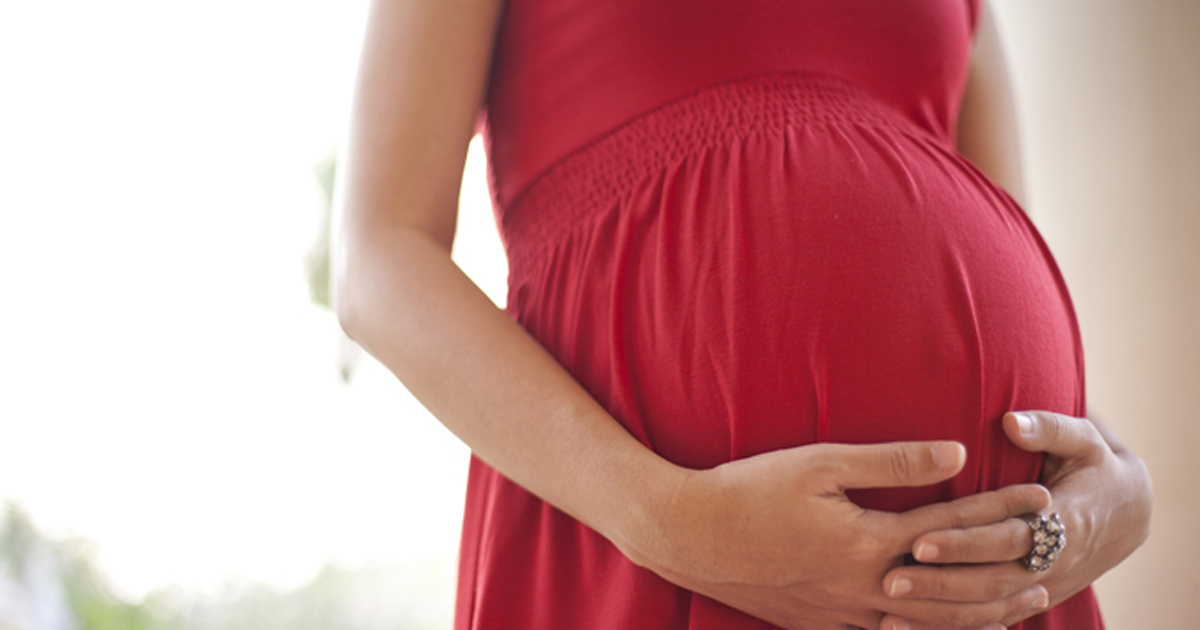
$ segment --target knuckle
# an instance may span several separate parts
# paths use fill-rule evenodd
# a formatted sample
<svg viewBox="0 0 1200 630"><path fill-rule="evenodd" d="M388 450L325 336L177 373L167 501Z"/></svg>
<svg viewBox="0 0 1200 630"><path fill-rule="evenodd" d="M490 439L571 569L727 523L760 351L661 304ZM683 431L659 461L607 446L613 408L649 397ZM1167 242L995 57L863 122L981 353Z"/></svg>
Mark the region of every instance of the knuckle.
<svg viewBox="0 0 1200 630"><path fill-rule="evenodd" d="M1047 486L1040 484L1031 484L1033 500L1033 504L1026 511L1030 511L1035 507L1040 509L1051 504L1052 500L1051 492Z"/></svg>
<svg viewBox="0 0 1200 630"><path fill-rule="evenodd" d="M960 530L965 529L971 526L971 519L966 510L960 507L950 509L947 515L952 529Z"/></svg>
<svg viewBox="0 0 1200 630"><path fill-rule="evenodd" d="M978 544L972 537L964 533L960 533L952 537L949 543L949 549L954 556L962 561L970 561L978 555Z"/></svg>
<svg viewBox="0 0 1200 630"><path fill-rule="evenodd" d="M962 532L954 531L929 539L931 543L936 544L938 552L937 563L957 563L970 561L970 543L965 540Z"/></svg>
<svg viewBox="0 0 1200 630"><path fill-rule="evenodd" d="M889 449L887 456L889 466L895 479L900 480L909 479L914 471L915 466L911 456L907 449L899 447L897 448Z"/></svg>
<svg viewBox="0 0 1200 630"><path fill-rule="evenodd" d="M1004 597L1005 593L1002 583L998 580L990 580L985 582L981 592L984 599L993 600Z"/></svg>
<svg viewBox="0 0 1200 630"><path fill-rule="evenodd" d="M1008 598L1005 602L1004 618L1008 618L1017 616L1026 611L1032 606L1032 598L1018 595Z"/></svg>
<svg viewBox="0 0 1200 630"><path fill-rule="evenodd" d="M960 530L965 528L969 520L970 520L966 512L970 511L959 502L947 504L935 504L933 512L935 514L938 525L937 530Z"/></svg>
<svg viewBox="0 0 1200 630"><path fill-rule="evenodd" d="M1011 511L1018 508L1028 500L1027 491L1025 485L1011 485L992 491L1000 501L1006 511Z"/></svg>
<svg viewBox="0 0 1200 630"><path fill-rule="evenodd" d="M1015 584L1011 577L1007 576L1000 576L988 582L985 588L986 597L990 600L997 600L1007 597L1013 593Z"/></svg>
<svg viewBox="0 0 1200 630"><path fill-rule="evenodd" d="M970 497L970 501L961 503L962 518L969 520L971 526L985 525L998 519L1001 512L1007 509L1008 497L999 491L989 491Z"/></svg>
<svg viewBox="0 0 1200 630"><path fill-rule="evenodd" d="M1070 431L1068 426L1063 417L1059 413L1048 412L1045 416L1047 423L1047 429L1049 436L1053 442L1060 442L1069 437Z"/></svg>
<svg viewBox="0 0 1200 630"><path fill-rule="evenodd" d="M963 607L956 607L951 611L946 620L946 624L953 628L963 628L976 626L980 625L980 621L974 609Z"/></svg>
<svg viewBox="0 0 1200 630"><path fill-rule="evenodd" d="M1014 520L1012 524L1008 528L1009 535L1007 543L1009 555L1018 558L1024 556L1032 547L1032 537L1029 531L1029 527L1023 522Z"/></svg>
<svg viewBox="0 0 1200 630"><path fill-rule="evenodd" d="M817 451L815 449L805 463L804 473L813 477L826 479L839 478L847 472L847 466L844 462L840 462L834 457L824 450Z"/></svg>
<svg viewBox="0 0 1200 630"><path fill-rule="evenodd" d="M929 598L939 600L946 599L948 595L949 587L945 580L941 576L927 582L922 590L929 592Z"/></svg>
<svg viewBox="0 0 1200 630"><path fill-rule="evenodd" d="M1101 459L1107 450L1107 445L1099 431L1090 421L1083 421L1083 431L1085 443L1084 452L1094 460Z"/></svg>
<svg viewBox="0 0 1200 630"><path fill-rule="evenodd" d="M1044 487L1034 484L1023 484L1004 488L1005 516L1015 516L1033 511L1034 507L1044 501L1047 492Z"/></svg>

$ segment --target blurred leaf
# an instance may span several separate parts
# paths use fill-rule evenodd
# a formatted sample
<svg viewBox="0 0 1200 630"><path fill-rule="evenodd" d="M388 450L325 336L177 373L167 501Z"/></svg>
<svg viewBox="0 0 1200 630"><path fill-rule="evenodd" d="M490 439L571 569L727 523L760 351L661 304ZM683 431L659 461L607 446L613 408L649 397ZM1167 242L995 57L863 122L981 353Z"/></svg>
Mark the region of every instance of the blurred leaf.
<svg viewBox="0 0 1200 630"><path fill-rule="evenodd" d="M200 595L175 586L152 593L139 603L127 602L115 594L106 576L96 567L93 545L83 540L51 541L38 532L28 515L10 503L6 508L0 538L0 563L9 571L0 574L0 589L28 603L39 596L41 606L57 598L62 622L52 627L91 630L430 630L449 628L453 606L455 564L454 557L435 557L398 564L369 566L352 569L327 566L308 583L292 590L279 590L257 581L230 582L219 595ZM30 584L27 568L39 562L53 569L51 586ZM0 605L0 629L27 628L4 617L12 612Z"/></svg>
<svg viewBox="0 0 1200 630"><path fill-rule="evenodd" d="M331 308L330 287L330 240L333 193L337 165L336 154L332 154L314 166L314 174L322 190L324 203L322 207L318 233L305 259L310 299L315 303L327 308Z"/></svg>

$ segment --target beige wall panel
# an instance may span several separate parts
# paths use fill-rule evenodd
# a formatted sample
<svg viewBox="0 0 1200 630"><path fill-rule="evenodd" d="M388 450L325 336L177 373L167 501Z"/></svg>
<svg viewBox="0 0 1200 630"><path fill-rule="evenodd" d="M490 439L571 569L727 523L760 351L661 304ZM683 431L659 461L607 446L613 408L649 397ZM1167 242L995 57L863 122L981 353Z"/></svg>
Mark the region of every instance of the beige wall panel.
<svg viewBox="0 0 1200 630"><path fill-rule="evenodd" d="M1102 578L1097 587L1110 629L1200 628L1200 421L1200 124L1200 0L990 0L1008 48L1021 113L1030 211L1054 251L1073 295L1084 336L1090 406L1147 462L1156 485L1151 540L1127 562Z"/></svg>

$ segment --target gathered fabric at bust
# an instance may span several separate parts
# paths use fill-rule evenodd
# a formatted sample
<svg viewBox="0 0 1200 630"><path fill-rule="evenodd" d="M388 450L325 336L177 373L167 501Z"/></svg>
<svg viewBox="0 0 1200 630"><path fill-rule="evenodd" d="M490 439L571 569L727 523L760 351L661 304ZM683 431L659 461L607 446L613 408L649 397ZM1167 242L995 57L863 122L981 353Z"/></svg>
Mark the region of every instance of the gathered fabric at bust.
<svg viewBox="0 0 1200 630"><path fill-rule="evenodd" d="M822 442L861 443L957 439L969 449L965 471L950 481L928 487L855 491L850 497L865 508L898 511L1038 479L1041 457L1012 446L999 425L1005 411L1039 408L1082 417L1085 407L1082 349L1070 297L1051 255L1033 225L1012 198L956 151L954 133L967 74L978 0L696 0L510 1L501 18L483 124L496 214L510 264L508 311L638 440L676 465L700 469L774 450ZM630 562L605 538L472 459L461 552L456 629L704 630L771 629L767 623L672 584ZM1089 588L1018 628L1090 630L1104 627Z"/></svg>

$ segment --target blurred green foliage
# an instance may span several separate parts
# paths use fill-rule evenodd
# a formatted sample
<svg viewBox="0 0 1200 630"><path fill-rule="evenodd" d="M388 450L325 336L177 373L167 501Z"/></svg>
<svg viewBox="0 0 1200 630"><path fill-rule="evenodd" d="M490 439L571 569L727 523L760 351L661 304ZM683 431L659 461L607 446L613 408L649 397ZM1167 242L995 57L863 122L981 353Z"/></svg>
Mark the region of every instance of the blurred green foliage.
<svg viewBox="0 0 1200 630"><path fill-rule="evenodd" d="M151 630L163 627L146 606L126 602L115 596L107 581L96 569L89 546L82 541L51 542L37 531L28 515L12 502L6 504L0 540L0 564L6 569L2 578L9 581L13 591L24 593L27 598L40 600L40 605L60 608L55 618L72 619L80 630ZM0 618L0 627L5 625Z"/></svg>
<svg viewBox="0 0 1200 630"><path fill-rule="evenodd" d="M330 286L330 254L331 220L333 201L333 193L336 176L337 164L336 155L331 154L314 167L314 174L323 194L323 203L317 234L305 260L310 298L313 302L327 308L331 307Z"/></svg>
<svg viewBox="0 0 1200 630"><path fill-rule="evenodd" d="M94 560L91 545L81 540L53 541L39 533L26 513L11 503L6 506L0 536L0 570L0 589L29 600L0 608L0 628L22 630L30 628L15 609L31 610L34 597L44 611L47 605L59 607L56 617L66 622L53 626L89 630L430 630L450 627L453 593L453 558L434 558L397 565L381 565L352 569L325 566L310 582L294 589L276 589L257 581L229 582L218 595L202 595L177 587L156 591L137 604L118 597ZM46 630L35 621L32 630Z"/></svg>

